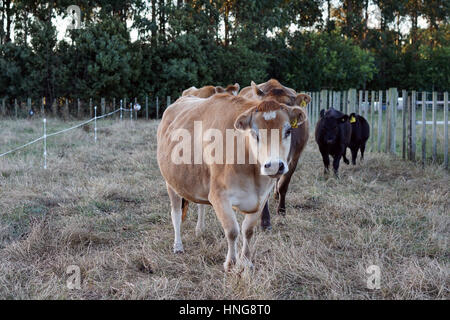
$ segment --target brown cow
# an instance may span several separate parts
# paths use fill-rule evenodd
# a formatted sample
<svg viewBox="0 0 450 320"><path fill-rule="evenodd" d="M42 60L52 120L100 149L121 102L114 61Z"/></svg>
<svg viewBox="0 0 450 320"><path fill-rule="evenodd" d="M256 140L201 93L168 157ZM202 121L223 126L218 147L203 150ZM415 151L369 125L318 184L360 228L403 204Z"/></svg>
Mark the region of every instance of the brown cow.
<svg viewBox="0 0 450 320"><path fill-rule="evenodd" d="M235 85L229 85L225 88L224 88L220 86L210 86L212 85L205 86L201 88L192 87L183 91L182 96L186 96L190 95L192 96L196 96L200 98L208 98L213 95L217 93L228 93L235 96L238 94L240 87L238 83L233 84Z"/></svg>
<svg viewBox="0 0 450 320"><path fill-rule="evenodd" d="M182 218L182 199L196 203L212 205L217 216L223 227L228 243L228 251L224 267L227 272L236 261L236 244L239 231L239 227L234 210L238 210L245 215L242 225L243 244L241 254L242 261L251 265L250 259L249 243L265 203L277 179L288 170L288 158L291 142L292 124L299 124L306 120L306 113L300 107L290 107L272 100L268 101L251 100L226 94L216 94L207 99L189 96L182 97L165 110L157 134L157 158L160 169L166 183L171 203L171 215L175 234L174 253L183 251L180 230Z"/></svg>
<svg viewBox="0 0 450 320"><path fill-rule="evenodd" d="M293 89L283 86L276 79L272 79L264 83L257 85L252 81L251 86L242 89L239 95L247 98L263 100L267 100L274 99L279 102L291 106L300 106L305 107L311 102L311 96L304 94L297 94ZM289 171L280 178L277 184L274 196L279 202L277 210L278 214L285 214L285 201L286 195L291 178L296 168L299 158L307 143L309 136L309 123L306 121L293 130L291 148L288 159L289 165ZM268 209L268 205L266 202L261 219L261 226L265 229L271 229L270 214Z"/></svg>

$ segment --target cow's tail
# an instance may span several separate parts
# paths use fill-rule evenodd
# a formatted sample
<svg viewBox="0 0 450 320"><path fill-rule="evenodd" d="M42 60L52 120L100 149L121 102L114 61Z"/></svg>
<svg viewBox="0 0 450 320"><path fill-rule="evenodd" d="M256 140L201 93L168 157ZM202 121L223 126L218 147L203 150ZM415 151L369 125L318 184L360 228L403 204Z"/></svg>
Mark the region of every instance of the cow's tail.
<svg viewBox="0 0 450 320"><path fill-rule="evenodd" d="M189 205L189 202L184 198L182 198L182 222L184 222L186 218Z"/></svg>

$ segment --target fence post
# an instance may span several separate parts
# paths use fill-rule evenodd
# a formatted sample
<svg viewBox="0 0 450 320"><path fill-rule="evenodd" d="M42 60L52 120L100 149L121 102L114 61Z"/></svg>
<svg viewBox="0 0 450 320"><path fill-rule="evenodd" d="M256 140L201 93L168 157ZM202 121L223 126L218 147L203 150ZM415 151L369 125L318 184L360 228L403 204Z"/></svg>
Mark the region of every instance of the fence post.
<svg viewBox="0 0 450 320"><path fill-rule="evenodd" d="M45 114L45 107L46 99L44 96L41 101L41 116L43 116L44 118Z"/></svg>
<svg viewBox="0 0 450 320"><path fill-rule="evenodd" d="M27 113L29 113L31 109L31 98L27 98Z"/></svg>
<svg viewBox="0 0 450 320"><path fill-rule="evenodd" d="M146 95L145 100L145 108L146 120L150 119L149 118L148 107L148 95Z"/></svg>
<svg viewBox="0 0 450 320"><path fill-rule="evenodd" d="M133 105L131 101L130 103L130 119L131 123L133 119Z"/></svg>
<svg viewBox="0 0 450 320"><path fill-rule="evenodd" d="M391 108L391 89L389 89L386 94L386 125L385 144L385 153L389 152L391 137L391 123L390 125L391 119L391 113L392 115Z"/></svg>
<svg viewBox="0 0 450 320"><path fill-rule="evenodd" d="M408 99L406 90L402 90L402 158L405 159L406 157L406 128L407 130L406 121L406 110L405 110L407 105L406 103L406 99ZM408 105L408 114L410 114L409 111L410 105Z"/></svg>
<svg viewBox="0 0 450 320"><path fill-rule="evenodd" d="M447 170L448 168L448 121L448 92L444 92L444 166Z"/></svg>
<svg viewBox="0 0 450 320"><path fill-rule="evenodd" d="M101 115L107 114L106 113L106 111L105 98L101 98Z"/></svg>
<svg viewBox="0 0 450 320"><path fill-rule="evenodd" d="M349 91L350 97L350 111L349 109L348 113L352 113L352 112L356 113L357 111L356 107L357 91L356 89L350 89L350 93Z"/></svg>
<svg viewBox="0 0 450 320"><path fill-rule="evenodd" d="M90 113L89 111L90 117L91 118L93 117L92 102L92 98L90 98L89 103L89 107Z"/></svg>
<svg viewBox="0 0 450 320"><path fill-rule="evenodd" d="M95 116L94 121L94 139L96 143L97 141L97 106L95 106L94 109Z"/></svg>
<svg viewBox="0 0 450 320"><path fill-rule="evenodd" d="M16 120L18 117L18 106L17 99L15 99L14 102L15 116Z"/></svg>
<svg viewBox="0 0 450 320"><path fill-rule="evenodd" d="M411 154L411 160L415 161L416 155L416 91L412 91L411 100L411 142L410 146Z"/></svg>
<svg viewBox="0 0 450 320"><path fill-rule="evenodd" d="M436 118L437 98L437 92L433 90L432 97L432 159L434 163L437 159L437 134L436 130L437 130L436 122Z"/></svg>
<svg viewBox="0 0 450 320"><path fill-rule="evenodd" d="M120 100L120 120L124 119L123 118L123 100Z"/></svg>
<svg viewBox="0 0 450 320"><path fill-rule="evenodd" d="M135 97L134 102L134 107L133 109L135 113L135 118L137 121L137 116L138 112L136 108L137 102L137 97Z"/></svg>
<svg viewBox="0 0 450 320"><path fill-rule="evenodd" d="M157 95L156 100L156 119L159 119L159 99Z"/></svg>
<svg viewBox="0 0 450 320"><path fill-rule="evenodd" d="M396 154L396 127L397 113L398 95L397 88L393 88L392 91L392 104L391 131L391 152L392 154Z"/></svg>
<svg viewBox="0 0 450 320"><path fill-rule="evenodd" d="M426 160L426 92L422 92L422 165L425 166Z"/></svg>
<svg viewBox="0 0 450 320"><path fill-rule="evenodd" d="M375 149L374 144L374 136L373 132L374 124L374 111L375 95L375 91L371 91L370 110L370 121L371 127L370 127L372 131L371 136L371 149L369 150L373 151Z"/></svg>
<svg viewBox="0 0 450 320"><path fill-rule="evenodd" d="M358 104L357 112L359 115L363 115L362 114L361 110L362 111L363 95L363 91L361 90L360 89L358 93L359 97Z"/></svg>
<svg viewBox="0 0 450 320"><path fill-rule="evenodd" d="M330 90L328 93L328 105L329 107L333 107L333 108L335 107L333 103L334 102L333 99L333 90Z"/></svg>
<svg viewBox="0 0 450 320"><path fill-rule="evenodd" d="M383 91L381 90L379 90L379 96L378 98L379 102L378 109L378 113L377 138L377 147L378 152L381 152L381 148L382 128L382 119L383 109L382 105L383 101Z"/></svg>
<svg viewBox="0 0 450 320"><path fill-rule="evenodd" d="M47 169L47 148L46 137L47 139L46 130L46 118L44 118L43 121L43 136L44 150L43 154L44 158L44 169Z"/></svg>

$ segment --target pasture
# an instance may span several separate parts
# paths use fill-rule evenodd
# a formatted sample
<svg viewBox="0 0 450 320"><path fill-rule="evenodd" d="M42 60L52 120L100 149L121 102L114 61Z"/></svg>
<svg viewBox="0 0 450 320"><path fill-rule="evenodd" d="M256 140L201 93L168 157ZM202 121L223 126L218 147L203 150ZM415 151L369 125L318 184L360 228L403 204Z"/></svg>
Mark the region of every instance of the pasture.
<svg viewBox="0 0 450 320"><path fill-rule="evenodd" d="M275 201L270 202L273 230L268 232L257 231L251 245L255 269L242 269L239 265L230 273L225 273L222 266L227 247L221 226L210 208L206 215L206 233L200 238L195 237L196 209L192 204L181 228L186 253L177 255L172 253L173 235L168 195L156 161L156 129L159 121L124 121L107 120L99 122L98 141L94 143L92 125L47 139L48 170L42 169L42 144L38 143L0 160L0 299L448 299L449 291L450 176L448 171L432 164L424 167L387 154L368 152L364 163L353 167L341 163L340 180L324 178L322 161L312 134L291 182L286 202L288 211L285 217L275 215ZM42 134L42 121L1 120L0 153ZM377 264L381 270L381 288L376 290L367 289L366 267ZM66 285L69 265L79 266L81 271L81 288L69 290ZM52 129L68 127L71 123L50 119Z"/></svg>

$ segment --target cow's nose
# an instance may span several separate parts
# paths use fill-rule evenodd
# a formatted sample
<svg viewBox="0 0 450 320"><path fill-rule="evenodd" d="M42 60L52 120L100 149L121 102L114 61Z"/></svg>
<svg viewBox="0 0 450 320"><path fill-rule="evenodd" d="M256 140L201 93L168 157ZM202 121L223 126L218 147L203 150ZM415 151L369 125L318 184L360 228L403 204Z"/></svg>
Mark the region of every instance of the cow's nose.
<svg viewBox="0 0 450 320"><path fill-rule="evenodd" d="M284 171L285 167L284 162L280 161L279 164L279 168L278 173L284 173Z"/></svg>
<svg viewBox="0 0 450 320"><path fill-rule="evenodd" d="M263 166L267 169L271 167L271 163L269 162L267 163Z"/></svg>

